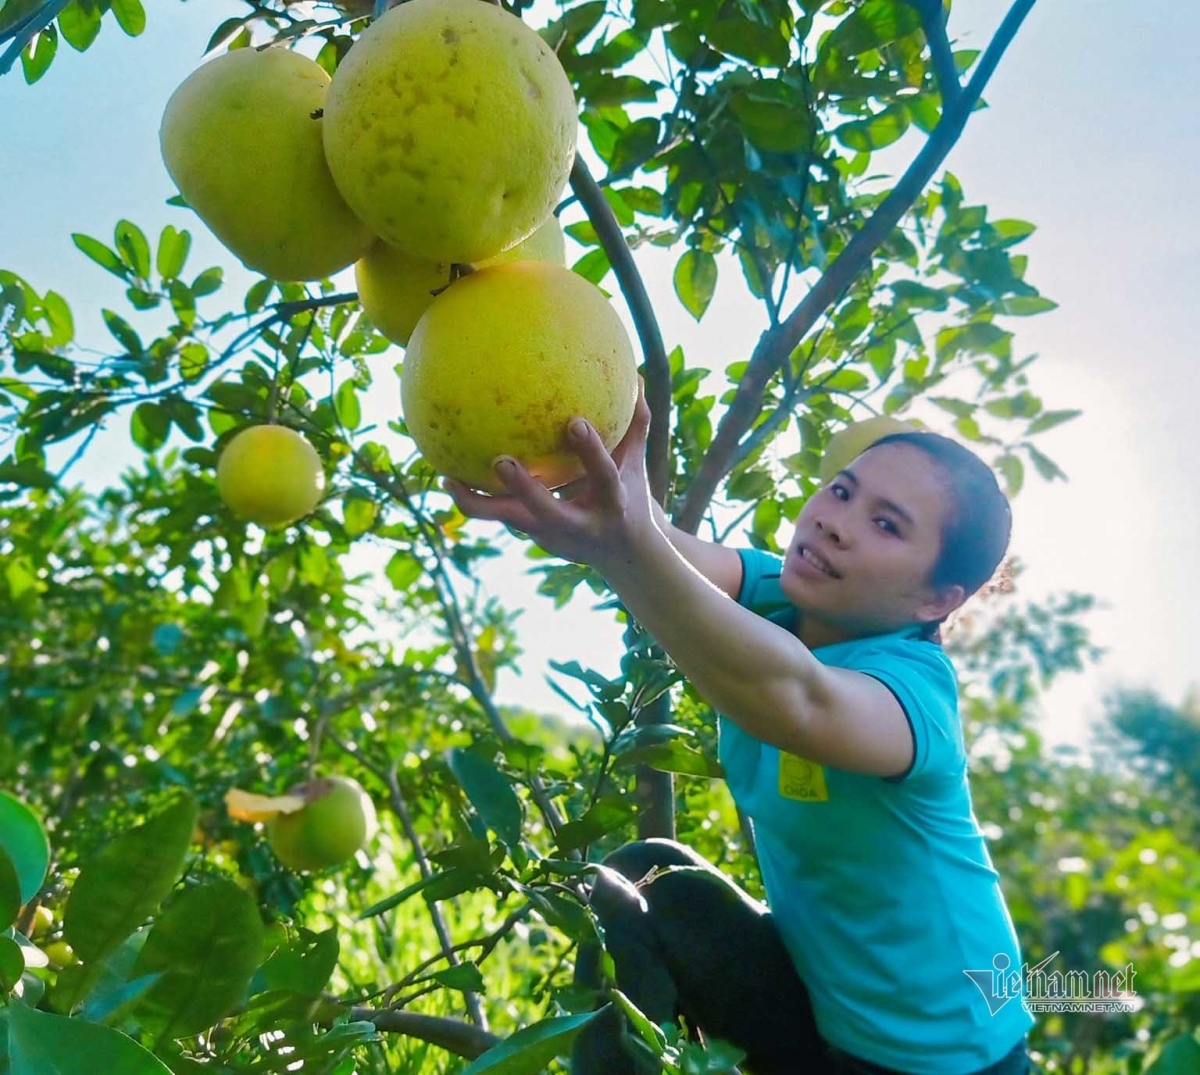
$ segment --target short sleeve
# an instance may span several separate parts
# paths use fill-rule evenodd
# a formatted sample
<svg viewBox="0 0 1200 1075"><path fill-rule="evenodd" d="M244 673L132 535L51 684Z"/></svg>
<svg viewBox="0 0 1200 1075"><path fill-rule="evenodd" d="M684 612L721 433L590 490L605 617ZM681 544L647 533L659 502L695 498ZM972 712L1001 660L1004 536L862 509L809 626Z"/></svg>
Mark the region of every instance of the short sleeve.
<svg viewBox="0 0 1200 1075"><path fill-rule="evenodd" d="M742 562L742 581L737 598L738 603L763 616L791 607L781 588L780 581L783 561L780 557L757 549L737 549Z"/></svg>
<svg viewBox="0 0 1200 1075"><path fill-rule="evenodd" d="M900 704L908 720L914 743L914 759L907 773L885 779L896 782L926 775L959 776L965 767L965 750L959 713L957 676L950 660L938 646L925 642L909 641L902 652L895 650L868 652L845 666L878 679L890 690Z"/></svg>

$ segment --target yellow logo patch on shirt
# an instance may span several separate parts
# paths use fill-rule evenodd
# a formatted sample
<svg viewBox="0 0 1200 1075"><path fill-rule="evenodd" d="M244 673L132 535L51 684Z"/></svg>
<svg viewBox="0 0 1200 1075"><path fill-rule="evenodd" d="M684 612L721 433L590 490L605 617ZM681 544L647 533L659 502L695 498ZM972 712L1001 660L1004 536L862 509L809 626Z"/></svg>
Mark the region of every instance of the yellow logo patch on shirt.
<svg viewBox="0 0 1200 1075"><path fill-rule="evenodd" d="M798 801L828 801L828 793L823 766L804 758L780 751L779 792L781 796Z"/></svg>

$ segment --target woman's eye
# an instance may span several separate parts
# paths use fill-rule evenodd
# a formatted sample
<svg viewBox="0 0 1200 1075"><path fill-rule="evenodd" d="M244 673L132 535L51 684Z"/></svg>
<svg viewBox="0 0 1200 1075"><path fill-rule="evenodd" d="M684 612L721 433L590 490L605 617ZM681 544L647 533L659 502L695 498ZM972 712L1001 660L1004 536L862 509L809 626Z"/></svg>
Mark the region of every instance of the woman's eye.
<svg viewBox="0 0 1200 1075"><path fill-rule="evenodd" d="M832 491L836 494L839 489L843 492L847 492L846 491L845 487L840 484L836 483L830 487Z"/></svg>

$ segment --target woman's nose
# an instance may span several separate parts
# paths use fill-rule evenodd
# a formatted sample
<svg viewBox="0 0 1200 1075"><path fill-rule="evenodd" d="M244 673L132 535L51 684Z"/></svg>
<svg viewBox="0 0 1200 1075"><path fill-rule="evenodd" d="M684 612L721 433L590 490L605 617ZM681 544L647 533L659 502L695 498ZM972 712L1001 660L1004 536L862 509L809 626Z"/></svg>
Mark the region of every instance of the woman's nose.
<svg viewBox="0 0 1200 1075"><path fill-rule="evenodd" d="M841 544L841 539L840 529L835 525L829 522L824 522L818 519L817 524L818 529L825 533L834 544Z"/></svg>

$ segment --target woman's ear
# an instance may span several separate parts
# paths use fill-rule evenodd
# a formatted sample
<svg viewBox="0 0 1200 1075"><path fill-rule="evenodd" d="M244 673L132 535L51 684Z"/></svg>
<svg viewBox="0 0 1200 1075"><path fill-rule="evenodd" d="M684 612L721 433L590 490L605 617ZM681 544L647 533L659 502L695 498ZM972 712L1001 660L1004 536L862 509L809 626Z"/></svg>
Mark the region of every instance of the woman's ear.
<svg viewBox="0 0 1200 1075"><path fill-rule="evenodd" d="M914 611L913 619L920 622L924 622L942 620L966 602L967 594L961 585L955 584L932 593L930 600L922 604Z"/></svg>

